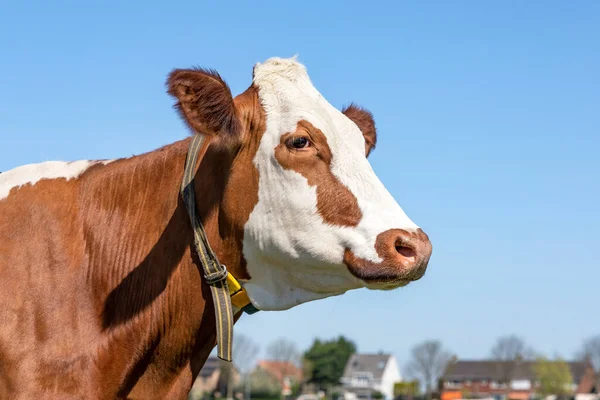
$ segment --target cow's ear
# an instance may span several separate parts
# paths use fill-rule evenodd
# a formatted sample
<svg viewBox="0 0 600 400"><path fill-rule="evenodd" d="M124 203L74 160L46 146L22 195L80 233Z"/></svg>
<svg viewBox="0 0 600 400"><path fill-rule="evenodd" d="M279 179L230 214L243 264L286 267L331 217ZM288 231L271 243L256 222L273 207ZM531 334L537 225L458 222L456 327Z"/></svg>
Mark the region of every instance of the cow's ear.
<svg viewBox="0 0 600 400"><path fill-rule="evenodd" d="M177 69L171 72L167 80L168 92L177 99L176 108L184 120L193 132L214 136L223 144L230 146L238 142L241 135L241 129L239 120L237 116L231 92L227 84L215 70L199 69Z"/></svg>
<svg viewBox="0 0 600 400"><path fill-rule="evenodd" d="M342 110L343 115L344 114L356 124L363 134L365 141L365 153L367 157L374 148L375 148L377 139L376 128L372 113L365 109L353 104L351 104Z"/></svg>

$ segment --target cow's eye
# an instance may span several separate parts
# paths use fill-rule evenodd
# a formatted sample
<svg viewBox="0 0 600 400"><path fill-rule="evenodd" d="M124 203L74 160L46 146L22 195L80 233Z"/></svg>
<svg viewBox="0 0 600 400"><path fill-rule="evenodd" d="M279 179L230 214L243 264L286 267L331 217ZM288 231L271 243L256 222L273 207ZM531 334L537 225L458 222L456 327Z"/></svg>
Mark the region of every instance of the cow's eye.
<svg viewBox="0 0 600 400"><path fill-rule="evenodd" d="M310 147L311 143L309 139L305 137L301 136L297 136L297 137L290 138L288 141L288 146L292 148L299 149Z"/></svg>

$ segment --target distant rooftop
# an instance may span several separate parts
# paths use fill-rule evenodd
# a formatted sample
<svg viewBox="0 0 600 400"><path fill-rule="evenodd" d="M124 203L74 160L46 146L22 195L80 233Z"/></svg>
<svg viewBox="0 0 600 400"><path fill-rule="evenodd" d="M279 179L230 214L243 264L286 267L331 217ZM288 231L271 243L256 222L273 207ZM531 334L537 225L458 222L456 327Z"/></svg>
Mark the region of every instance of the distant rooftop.
<svg viewBox="0 0 600 400"><path fill-rule="evenodd" d="M358 354L354 353L349 359L346 365L343 376L346 377L351 377L359 373L368 372L372 374L374 379L381 379L385 368L392 354Z"/></svg>
<svg viewBox="0 0 600 400"><path fill-rule="evenodd" d="M257 364L258 367L266 371L272 375L278 380L281 381L285 376L290 377L298 380L302 380L302 369L298 367L292 362L286 362L270 360L260 360Z"/></svg>
<svg viewBox="0 0 600 400"><path fill-rule="evenodd" d="M219 358L212 356L214 357L209 357L204 365L200 371L198 376L204 378L210 377L215 371L221 368L221 361Z"/></svg>
<svg viewBox="0 0 600 400"><path fill-rule="evenodd" d="M203 378L205 378L211 376L214 372L216 370L220 367L220 360L216 357L209 357L204 365L200 371L199 376Z"/></svg>
<svg viewBox="0 0 600 400"><path fill-rule="evenodd" d="M479 380L490 380L499 381L503 379L503 374L509 362L496 361L492 360L461 360L450 363L442 379L448 381ZM512 372L512 379L520 379L535 380L535 373L533 367L536 361L522 361L517 364ZM577 382L584 376L587 366L586 362L567 362L574 381Z"/></svg>

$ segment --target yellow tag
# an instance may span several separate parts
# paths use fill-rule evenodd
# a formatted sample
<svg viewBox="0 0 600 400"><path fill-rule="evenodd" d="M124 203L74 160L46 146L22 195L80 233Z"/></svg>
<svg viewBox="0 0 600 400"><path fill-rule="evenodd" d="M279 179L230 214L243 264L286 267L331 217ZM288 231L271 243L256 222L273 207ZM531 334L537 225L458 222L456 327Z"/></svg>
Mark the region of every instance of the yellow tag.
<svg viewBox="0 0 600 400"><path fill-rule="evenodd" d="M241 288L242 290L240 283L235 279L231 273L227 273L227 281L230 294L232 295L239 291Z"/></svg>
<svg viewBox="0 0 600 400"><path fill-rule="evenodd" d="M249 298L245 290L241 286L240 284L230 272L227 276L227 281L232 303L236 307L240 309L244 308L246 305L250 304Z"/></svg>

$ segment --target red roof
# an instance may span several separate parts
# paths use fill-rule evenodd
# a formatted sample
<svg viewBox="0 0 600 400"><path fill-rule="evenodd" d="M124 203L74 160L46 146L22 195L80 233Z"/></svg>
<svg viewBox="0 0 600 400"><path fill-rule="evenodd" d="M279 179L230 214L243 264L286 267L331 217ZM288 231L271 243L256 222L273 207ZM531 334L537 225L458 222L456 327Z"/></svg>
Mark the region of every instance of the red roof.
<svg viewBox="0 0 600 400"><path fill-rule="evenodd" d="M266 371L277 379L278 381L282 381L284 377L289 377L295 380L302 380L302 370L294 364L290 362L286 362L269 360L262 360L258 362L258 367Z"/></svg>

